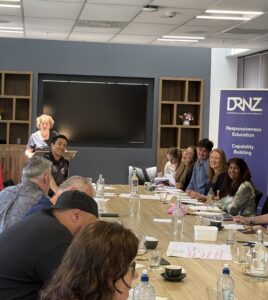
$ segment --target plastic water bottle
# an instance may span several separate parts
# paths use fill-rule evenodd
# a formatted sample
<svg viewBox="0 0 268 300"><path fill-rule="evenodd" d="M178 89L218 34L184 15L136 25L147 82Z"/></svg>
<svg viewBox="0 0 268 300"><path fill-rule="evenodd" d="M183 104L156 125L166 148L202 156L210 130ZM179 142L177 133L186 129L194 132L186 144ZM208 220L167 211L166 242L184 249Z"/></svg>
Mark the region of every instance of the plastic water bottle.
<svg viewBox="0 0 268 300"><path fill-rule="evenodd" d="M234 300L234 281L230 275L230 271L228 265L229 264L224 264L224 268L223 269L222 274L219 278L217 282L217 300Z"/></svg>
<svg viewBox="0 0 268 300"><path fill-rule="evenodd" d="M134 194L138 192L138 181L137 172L134 168L133 173L134 174L132 174L130 182L131 186L131 194Z"/></svg>
<svg viewBox="0 0 268 300"><path fill-rule="evenodd" d="M263 235L261 230L258 230L257 233L257 241L253 249L252 258L252 263L251 270L252 274L259 275L267 275L266 260L266 248L263 242Z"/></svg>
<svg viewBox="0 0 268 300"><path fill-rule="evenodd" d="M212 187L211 187L208 192L207 197L208 195L208 201L211 202L214 200L215 196L215 194Z"/></svg>
<svg viewBox="0 0 268 300"><path fill-rule="evenodd" d="M104 189L105 181L103 177L102 178L102 174L100 174L96 184L96 193L98 196L102 196L103 198L104 193Z"/></svg>
<svg viewBox="0 0 268 300"><path fill-rule="evenodd" d="M149 279L148 272L147 270L143 270L141 277L141 281L135 288L133 292L133 300L155 300L156 298L156 294L153 286L150 284Z"/></svg>
<svg viewBox="0 0 268 300"><path fill-rule="evenodd" d="M131 193L130 200L130 204L129 213L131 217L139 217L140 215L140 195L137 193Z"/></svg>
<svg viewBox="0 0 268 300"><path fill-rule="evenodd" d="M178 237L177 236L181 238L183 234L183 233L184 213L181 207L180 199L178 195L176 202L175 207L172 213L171 218L171 231L174 237Z"/></svg>

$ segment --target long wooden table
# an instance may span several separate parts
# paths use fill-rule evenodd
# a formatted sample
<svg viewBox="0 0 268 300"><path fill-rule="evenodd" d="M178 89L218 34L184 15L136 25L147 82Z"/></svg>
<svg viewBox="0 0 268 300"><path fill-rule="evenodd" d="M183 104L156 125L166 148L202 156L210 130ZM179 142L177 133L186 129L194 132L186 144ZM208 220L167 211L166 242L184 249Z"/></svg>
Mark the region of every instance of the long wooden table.
<svg viewBox="0 0 268 300"><path fill-rule="evenodd" d="M123 185L112 185L116 190L106 190L106 192L114 192L118 195L115 197L108 197L110 200L106 203L107 211L119 213L119 218L113 218L119 220L123 225L139 234L158 237L159 241L158 247L163 248L163 257L172 264L180 265L187 270L187 276L182 282L169 282L163 279L160 274L164 270L149 271L150 279L159 297L165 297L171 300L186 299L184 300L207 299L206 287L211 286L216 286L216 282L222 271L223 263L228 263L233 278L235 282L235 300L254 299L262 300L267 299L268 291L268 281L256 281L251 277L242 273L241 266L233 261L212 260L171 257L166 257L166 250L172 238L170 227L170 223L155 223L152 218L169 218L166 212L169 206L160 202L155 200L141 199L141 214L140 218L131 218L128 213L129 209L129 199L118 197L119 194L130 192L129 186ZM194 235L193 228L195 216L186 215L184 223L184 234L181 241L190 242L194 242ZM255 240L255 235L247 235L237 232L236 236L238 240ZM217 243L224 243L225 239L225 232L223 230L218 232L218 238ZM148 269L148 260L139 260L142 256L137 256L137 263L145 265ZM143 187L139 187L139 194L147 194L152 192L145 191ZM236 251L235 246L232 246L232 254ZM111 221L111 218L103 218L103 220ZM143 269L138 269L139 274Z"/></svg>

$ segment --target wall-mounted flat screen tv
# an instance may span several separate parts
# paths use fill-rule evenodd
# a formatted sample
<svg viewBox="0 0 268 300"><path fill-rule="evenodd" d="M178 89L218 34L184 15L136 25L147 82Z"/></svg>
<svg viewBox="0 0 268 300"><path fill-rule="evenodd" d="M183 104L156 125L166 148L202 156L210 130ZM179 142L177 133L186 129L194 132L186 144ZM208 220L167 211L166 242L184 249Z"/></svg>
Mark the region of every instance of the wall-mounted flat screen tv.
<svg viewBox="0 0 268 300"><path fill-rule="evenodd" d="M64 134L68 137L70 146L130 147L136 147L147 148L151 147L152 143L153 103L154 79L150 78L110 77L86 76L60 75L39 74L38 83L38 114L45 113L51 115L55 121L54 129L59 133Z"/></svg>

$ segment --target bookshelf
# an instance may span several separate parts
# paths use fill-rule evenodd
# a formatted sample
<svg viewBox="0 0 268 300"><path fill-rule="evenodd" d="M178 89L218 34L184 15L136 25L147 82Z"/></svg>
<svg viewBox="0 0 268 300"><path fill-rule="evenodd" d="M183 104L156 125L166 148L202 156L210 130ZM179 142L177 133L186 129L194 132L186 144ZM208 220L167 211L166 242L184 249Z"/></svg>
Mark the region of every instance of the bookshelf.
<svg viewBox="0 0 268 300"><path fill-rule="evenodd" d="M160 79L160 82L158 128L157 159L157 166L159 171L163 171L166 161L166 153L168 148L173 147L184 149L191 145L196 145L198 141L201 137L202 129L203 96L204 82L201 78L180 78L164 77ZM190 113L194 116L194 120L188 125L184 125L183 120L179 118L179 115L183 115L185 113Z"/></svg>

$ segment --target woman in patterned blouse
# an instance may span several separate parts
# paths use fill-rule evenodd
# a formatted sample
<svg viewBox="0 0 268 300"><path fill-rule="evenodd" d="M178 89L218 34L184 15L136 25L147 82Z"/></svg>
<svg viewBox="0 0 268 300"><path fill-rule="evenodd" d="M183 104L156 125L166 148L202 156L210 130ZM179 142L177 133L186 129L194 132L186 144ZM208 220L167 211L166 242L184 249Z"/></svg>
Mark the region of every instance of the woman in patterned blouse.
<svg viewBox="0 0 268 300"><path fill-rule="evenodd" d="M243 159L239 158L231 158L227 163L228 171L228 175L225 180L224 184L220 192L220 200L215 202L215 205L232 215L240 215L247 216L256 214L255 197L255 190L253 185L251 181L251 174L249 169L246 163Z"/></svg>

